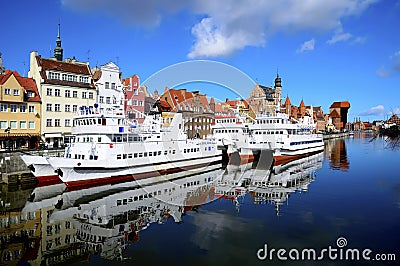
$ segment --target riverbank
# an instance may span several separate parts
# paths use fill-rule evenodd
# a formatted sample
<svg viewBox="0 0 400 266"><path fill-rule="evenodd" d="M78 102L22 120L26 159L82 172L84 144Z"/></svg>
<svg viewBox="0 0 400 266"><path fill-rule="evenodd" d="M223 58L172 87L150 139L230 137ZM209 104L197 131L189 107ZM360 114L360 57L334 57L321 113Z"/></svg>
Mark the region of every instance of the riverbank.
<svg viewBox="0 0 400 266"><path fill-rule="evenodd" d="M350 133L348 132L340 132L338 133L329 133L323 134L323 140L338 138L346 137L350 135Z"/></svg>

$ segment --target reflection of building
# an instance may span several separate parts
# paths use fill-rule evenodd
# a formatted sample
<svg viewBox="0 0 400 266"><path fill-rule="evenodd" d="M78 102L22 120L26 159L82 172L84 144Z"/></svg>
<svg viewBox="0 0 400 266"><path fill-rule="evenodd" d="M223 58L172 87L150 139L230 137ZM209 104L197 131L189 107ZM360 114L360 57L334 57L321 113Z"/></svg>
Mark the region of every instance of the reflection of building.
<svg viewBox="0 0 400 266"><path fill-rule="evenodd" d="M35 81L30 78L22 77L15 71L6 70L4 74L0 74L0 135L1 149L26 148L37 148L39 145L41 125L40 123L41 101Z"/></svg>
<svg viewBox="0 0 400 266"><path fill-rule="evenodd" d="M329 157L330 167L333 169L344 171L347 171L349 168L349 162L347 157L347 153L345 143L346 142L342 139L336 139L334 140L330 140L327 142L327 146L325 150L327 154L325 155Z"/></svg>

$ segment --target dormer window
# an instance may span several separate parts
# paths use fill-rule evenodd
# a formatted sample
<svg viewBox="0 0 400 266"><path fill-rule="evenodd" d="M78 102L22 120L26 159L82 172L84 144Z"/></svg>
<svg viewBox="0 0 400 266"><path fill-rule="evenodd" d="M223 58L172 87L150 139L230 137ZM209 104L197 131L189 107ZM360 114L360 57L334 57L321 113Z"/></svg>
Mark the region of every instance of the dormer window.
<svg viewBox="0 0 400 266"><path fill-rule="evenodd" d="M27 97L30 98L31 98L35 97L35 93L31 91L28 91L27 93Z"/></svg>
<svg viewBox="0 0 400 266"><path fill-rule="evenodd" d="M58 73L53 72L49 72L48 78L50 79L59 80L60 78L60 74Z"/></svg>

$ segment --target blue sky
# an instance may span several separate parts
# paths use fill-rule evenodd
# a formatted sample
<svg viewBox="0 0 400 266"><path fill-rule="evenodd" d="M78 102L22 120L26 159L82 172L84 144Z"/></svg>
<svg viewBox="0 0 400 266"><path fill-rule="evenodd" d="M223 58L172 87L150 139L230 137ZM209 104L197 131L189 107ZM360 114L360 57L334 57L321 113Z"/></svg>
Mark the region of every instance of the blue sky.
<svg viewBox="0 0 400 266"><path fill-rule="evenodd" d="M230 65L261 84L272 85L278 68L283 84L283 96L289 95L292 103L298 105L303 98L306 105L321 106L328 113L330 104L335 101L348 100L351 104L349 120L359 117L365 121L386 118L390 112L400 113L400 36L396 25L400 25L400 0L314 0L300 1L292 0L270 1L255 0L251 1L239 0L178 0L174 1L156 0L139 1L131 0L45 0L39 1L17 0L3 3L1 10L3 24L1 32L0 50L5 67L26 75L29 69L29 52L35 50L44 57L49 57L54 49L58 23L61 19L61 35L64 57L75 57L81 61L89 60L91 67L104 64L111 60L120 66L124 78L137 73L143 82L158 71L172 65L190 60L208 59ZM247 98L251 89L239 83L233 89L236 93L223 87L206 84L187 84L183 87L195 89L219 99L232 98ZM160 92L169 84L156 86ZM156 88L149 87L151 93Z"/></svg>

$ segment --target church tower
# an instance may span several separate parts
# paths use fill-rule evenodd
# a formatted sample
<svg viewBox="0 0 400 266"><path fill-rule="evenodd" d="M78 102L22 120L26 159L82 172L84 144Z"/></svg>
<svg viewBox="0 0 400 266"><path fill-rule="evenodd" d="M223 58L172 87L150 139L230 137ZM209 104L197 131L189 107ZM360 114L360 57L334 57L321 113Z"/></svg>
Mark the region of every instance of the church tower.
<svg viewBox="0 0 400 266"><path fill-rule="evenodd" d="M58 61L62 61L63 59L63 50L61 46L60 29L60 22L58 25L58 35L56 41L56 47L54 49L54 56Z"/></svg>
<svg viewBox="0 0 400 266"><path fill-rule="evenodd" d="M274 90L275 88L275 93L276 105L280 107L281 106L282 96L282 82L280 76L279 78L279 74L277 71L277 75L275 79Z"/></svg>

